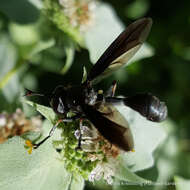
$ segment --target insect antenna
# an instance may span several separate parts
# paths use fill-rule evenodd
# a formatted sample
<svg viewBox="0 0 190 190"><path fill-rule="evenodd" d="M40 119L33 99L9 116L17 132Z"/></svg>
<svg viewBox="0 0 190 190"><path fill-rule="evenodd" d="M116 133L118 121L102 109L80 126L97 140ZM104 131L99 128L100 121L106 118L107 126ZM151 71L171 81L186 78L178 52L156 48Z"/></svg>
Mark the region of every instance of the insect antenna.
<svg viewBox="0 0 190 190"><path fill-rule="evenodd" d="M25 89L25 94L22 96L25 97L36 96L40 96L48 98L50 98L52 94L43 94L32 91L26 88Z"/></svg>

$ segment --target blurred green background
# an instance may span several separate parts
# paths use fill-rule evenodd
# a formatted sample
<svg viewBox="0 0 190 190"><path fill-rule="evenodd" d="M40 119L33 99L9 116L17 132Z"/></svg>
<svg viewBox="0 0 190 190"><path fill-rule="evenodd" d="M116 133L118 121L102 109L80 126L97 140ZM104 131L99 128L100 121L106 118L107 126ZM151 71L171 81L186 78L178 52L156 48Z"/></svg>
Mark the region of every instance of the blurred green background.
<svg viewBox="0 0 190 190"><path fill-rule="evenodd" d="M173 139L171 144L167 145L167 151L165 143L155 155L159 154L163 157L157 159L157 165L150 169L139 173L139 175L155 180L159 175L159 166L163 168L164 177L168 181L173 181L173 176L177 175L190 179L190 86L190 15L189 11L190 5L190 0L176 1L133 0L108 0L103 2L105 2L112 6L112 10L117 16L118 22L122 22L126 26L133 21L142 17L151 17L153 20L153 26L147 41L151 48L152 55L142 59L139 59L129 66L102 81L98 84L98 88L107 89L113 80L117 80L118 84L117 95L130 95L140 92L151 92L167 103L169 114L169 119L174 123L168 138ZM94 46L92 51L90 46L86 45L79 39L85 38L88 43L89 38L85 37L82 31L79 35L72 27L66 25L60 29L60 23L56 23L55 19L60 19L59 15L53 15L52 10L46 11L42 10L40 1L34 0L29 1L23 0L16 1L12 0L0 0L0 94L0 111L14 112L17 107L22 107L20 100L25 88L41 92L51 92L58 84L78 84L82 77L83 65L89 70L92 66L92 58L89 53L92 55L99 47ZM104 35L110 33L106 26L101 31ZM165 187L156 187L158 189L176 188L172 185ZM100 44L103 39L97 34L96 39L99 39ZM49 104L44 100L37 100L44 104ZM175 149L174 154L165 154ZM166 166L162 165L162 160L165 160ZM102 23L105 19L102 15ZM88 188L96 188L89 185Z"/></svg>

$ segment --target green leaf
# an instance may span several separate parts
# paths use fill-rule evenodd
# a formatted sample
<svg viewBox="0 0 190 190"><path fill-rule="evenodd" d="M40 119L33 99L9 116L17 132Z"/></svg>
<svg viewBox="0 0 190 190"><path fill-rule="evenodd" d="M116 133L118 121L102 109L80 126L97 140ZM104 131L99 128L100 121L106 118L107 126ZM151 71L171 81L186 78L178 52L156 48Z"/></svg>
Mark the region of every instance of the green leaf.
<svg viewBox="0 0 190 190"><path fill-rule="evenodd" d="M84 187L84 179L80 176L72 176L72 178L70 186L70 190L82 190Z"/></svg>
<svg viewBox="0 0 190 190"><path fill-rule="evenodd" d="M12 43L10 41L7 35L3 34L1 34L0 37L0 66L1 70L0 75L0 79L11 69L14 67L17 57L16 52L16 50Z"/></svg>
<svg viewBox="0 0 190 190"><path fill-rule="evenodd" d="M0 66L1 70L0 75L0 89L2 89L2 92L5 97L6 97L7 101L11 103L14 102L15 99L19 92L19 86L20 86L17 73L18 73L20 67L19 64L16 63L17 59L17 53L15 48L6 34L1 34L0 37Z"/></svg>
<svg viewBox="0 0 190 190"><path fill-rule="evenodd" d="M18 1L12 0L1 0L0 3L0 11L3 13L10 19L21 24L26 24L34 22L38 19L40 13L38 9L31 3L27 0L16 0Z"/></svg>
<svg viewBox="0 0 190 190"><path fill-rule="evenodd" d="M13 138L9 139L6 143L0 145L0 169L3 173L0 177L0 188L5 190L20 189L25 189L30 190L34 189L39 190L47 190L54 189L58 190L77 189L83 189L84 185L84 181L82 177L76 176L72 177L71 173L68 173L65 168L63 162L59 160L59 155L52 146L52 142L55 137L49 140L37 149L33 151L32 155L28 155L27 151L24 147L24 140L18 137ZM55 114L50 108L33 103L29 101L25 101L30 105L34 107L41 113L51 121L56 119L54 119ZM49 132L49 128L53 126L49 122L45 122L43 126L45 137ZM29 134L32 138L36 136L36 134Z"/></svg>
<svg viewBox="0 0 190 190"><path fill-rule="evenodd" d="M63 163L58 160L58 154L52 146L49 141L45 143L40 147L34 151L30 156L24 147L24 140L18 137L15 137L10 139L6 142L4 144L0 144L0 169L1 173L0 178L0 189L6 190L21 189L34 190L32 189L39 190L48 190L52 189L61 190L67 190L71 182L71 175L65 169Z"/></svg>
<svg viewBox="0 0 190 190"><path fill-rule="evenodd" d="M66 58L66 62L64 66L61 71L62 74L68 73L67 72L70 68L72 65L74 57L75 49L74 50L74 45L71 41L70 44L68 41L68 44L65 48Z"/></svg>
<svg viewBox="0 0 190 190"><path fill-rule="evenodd" d="M190 179L188 179L188 180L183 178L179 176L175 176L174 178L176 186L176 190L189 190L190 188Z"/></svg>
<svg viewBox="0 0 190 190"><path fill-rule="evenodd" d="M35 55L41 52L42 51L47 49L55 45L55 41L52 37L52 39L47 39L49 40L45 41L40 40L31 50L28 56L28 59L30 59Z"/></svg>
<svg viewBox="0 0 190 190"><path fill-rule="evenodd" d="M180 158L179 155L183 157L181 158L184 159L184 165L181 163L180 164L180 169L185 168L186 171L188 171L189 166L188 162L185 161L190 159L189 158L188 156L187 158L180 152L179 151L179 140L176 135L176 130L178 127L170 120L168 120L162 124L162 126L164 129L168 136L161 145L159 149L156 153L157 162L156 163L158 170L158 175L157 182L163 183L162 187L163 185L163 188L165 183L166 183L173 178L173 174L180 171L177 170L179 170L177 166L179 163ZM162 189L160 185L160 188L156 188L158 189Z"/></svg>
<svg viewBox="0 0 190 190"><path fill-rule="evenodd" d="M138 176L133 172L128 169L127 164L125 160L124 158L123 160L123 156L119 156L118 160L119 162L119 166L116 171L115 176L116 179L115 184L116 182L117 184L118 180L126 181L130 183L131 182L137 184L142 184L149 183L151 182Z"/></svg>
<svg viewBox="0 0 190 190"><path fill-rule="evenodd" d="M154 162L153 156L153 152L162 141L166 138L166 134L162 127L163 124L161 124L153 122L147 120L138 113L129 108L128 108L124 106L117 106L117 108L123 115L127 120L128 122L134 138L134 144L135 152L125 152L127 153L121 155L123 162L125 162L126 166L128 166L130 170L134 172L136 171L143 170L152 166L153 166Z"/></svg>
<svg viewBox="0 0 190 190"><path fill-rule="evenodd" d="M52 123L55 124L57 119L57 115L55 113L52 109L53 108L48 107L38 104L35 103L27 100L24 100L24 102L32 106L33 107L38 111Z"/></svg>
<svg viewBox="0 0 190 190"><path fill-rule="evenodd" d="M38 42L40 37L36 27L34 27L36 26L31 24L25 25L18 24L14 23L12 23L9 25L9 29L11 37L14 41L15 42L19 45L30 45L34 44ZM20 34L25 34L23 35Z"/></svg>
<svg viewBox="0 0 190 190"><path fill-rule="evenodd" d="M127 17L134 19L136 19L144 16L147 11L148 11L149 7L149 1L145 0L134 0L136 1L132 1L132 4L131 2L128 6L127 4L126 13Z"/></svg>
<svg viewBox="0 0 190 190"><path fill-rule="evenodd" d="M52 47L54 44L55 46L55 40L52 38L46 40L41 40L40 38L38 25L31 24L23 25L12 23L10 23L9 26L10 35L12 39L19 47L20 52L21 56L22 57L26 60L30 60L35 57L33 56L35 55L46 49ZM20 35L20 34L24 34L25 35Z"/></svg>
<svg viewBox="0 0 190 190"><path fill-rule="evenodd" d="M125 28L124 26L116 15L112 7L107 4L103 3L99 3L95 11L96 13L95 23L85 34L85 41L87 49L89 50L90 56L92 63L95 63L98 59L108 47L117 37ZM154 52L153 53L153 48L148 45L143 45L134 57L134 58L130 60L130 64L131 63L138 60L143 58L152 56Z"/></svg>

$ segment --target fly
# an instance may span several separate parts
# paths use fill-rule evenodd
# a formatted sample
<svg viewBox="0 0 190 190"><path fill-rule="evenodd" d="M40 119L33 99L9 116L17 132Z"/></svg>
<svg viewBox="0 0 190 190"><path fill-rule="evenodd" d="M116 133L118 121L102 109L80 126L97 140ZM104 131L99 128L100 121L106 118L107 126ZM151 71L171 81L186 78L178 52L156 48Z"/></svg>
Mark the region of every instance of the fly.
<svg viewBox="0 0 190 190"><path fill-rule="evenodd" d="M54 111L59 117L60 119L51 130L48 136L38 143L33 145L36 149L43 143L50 137L51 137L54 131L60 122L71 122L77 119L86 119L90 121L105 139L119 148L125 151L132 151L134 147L133 137L127 122L121 122L119 118L123 117L113 106L121 103L131 108L139 113L148 120L155 122L160 122L166 119L167 115L167 108L164 102L162 102L155 96L149 93L137 94L133 96L120 98L115 96L116 87L117 85L115 81L113 82L111 86L105 94L101 90L97 91L93 88L94 84L123 66L130 60L143 44L149 34L152 24L152 18L142 18L129 25L112 43L106 50L96 63L91 69L87 76L86 81L79 85L66 87L64 86L57 86L53 92L49 95L36 93L29 90L27 90L26 96L45 96L50 100L50 105ZM75 115L71 117L66 116L68 112L73 112Z"/></svg>

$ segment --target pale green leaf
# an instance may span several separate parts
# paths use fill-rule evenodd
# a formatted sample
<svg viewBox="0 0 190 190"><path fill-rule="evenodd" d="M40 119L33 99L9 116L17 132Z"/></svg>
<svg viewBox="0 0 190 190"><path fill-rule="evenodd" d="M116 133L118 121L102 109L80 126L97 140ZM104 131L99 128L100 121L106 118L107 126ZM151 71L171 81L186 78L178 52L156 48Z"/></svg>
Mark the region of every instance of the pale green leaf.
<svg viewBox="0 0 190 190"><path fill-rule="evenodd" d="M119 162L119 166L116 171L115 175L116 179L115 184L115 186L118 181L119 180L126 181L130 183L131 181L131 183L142 184L149 183L151 182L138 176L133 172L129 170L129 168L127 166L126 160L122 157L124 156L119 156L118 160Z"/></svg>
<svg viewBox="0 0 190 190"><path fill-rule="evenodd" d="M6 142L0 146L0 168L1 172L4 171L0 178L0 188L5 190L22 189L33 190L31 189L42 190L48 190L52 189L61 190L66 190L70 187L71 181L71 174L67 172L64 167L64 163L59 160L59 155L52 146L52 141L56 138L57 140L59 131L58 133L53 135L49 140L37 149L33 151L31 155L29 155L24 147L24 140L18 137L11 138ZM52 126L49 121L45 120L42 127L43 131L43 136L40 138L43 138L47 136ZM29 139L35 139L39 134L34 133L30 132L31 133L24 137L29 137Z"/></svg>
<svg viewBox="0 0 190 190"><path fill-rule="evenodd" d="M53 126L54 125L55 125L57 120L57 116L53 110L51 109L53 108L48 107L38 104L35 103L27 100L26 100L22 102L26 103L31 106L35 108L34 109L38 111L46 118L48 119L44 122L46 126L47 127L42 127L43 131L43 136L48 136L50 131ZM54 135L50 138L53 142L53 140L57 140L62 137L59 135L61 134L59 130L58 129L52 134Z"/></svg>
<svg viewBox="0 0 190 190"><path fill-rule="evenodd" d="M129 123L130 128L132 132L134 139L134 146L135 152L127 152L122 155L123 162L124 161L131 171L135 172L136 171L143 170L152 166L153 166L154 162L153 155L152 155L154 151L162 141L166 138L166 134L164 130L162 128L162 124L157 123L153 122L147 120L138 113L129 108L125 106L117 106L118 110L122 113Z"/></svg>
<svg viewBox="0 0 190 190"><path fill-rule="evenodd" d="M1 173L0 178L0 189L7 190L12 190L16 189L23 190L21 189L34 190L32 189L39 190L48 190L52 189L61 190L67 190L70 184L71 180L71 175L64 169L64 164L57 159L58 155L57 153L50 143L50 141L45 143L31 154L30 156L24 146L24 140L18 137L10 138L6 143L0 145L0 169Z"/></svg>
<svg viewBox="0 0 190 190"><path fill-rule="evenodd" d="M16 49L10 41L7 35L3 34L1 34L0 37L0 66L1 70L0 75L0 81L4 75L11 69L14 67L17 57L16 53Z"/></svg>
<svg viewBox="0 0 190 190"><path fill-rule="evenodd" d="M26 100L23 102L25 102L33 107L38 111L52 123L55 124L57 117L55 113L52 109L53 108L48 107L38 104L35 103L31 101Z"/></svg>
<svg viewBox="0 0 190 190"><path fill-rule="evenodd" d="M174 173L178 172L178 168L177 166L179 162L179 140L176 136L176 130L177 126L170 120L168 120L162 124L163 129L164 129L168 136L161 145L161 146L157 154L157 160L156 164L158 169L158 175L157 182L158 182L164 185L161 185L158 186L154 189L158 190L161 190L168 181L172 178ZM184 162L185 166L184 167L188 172L189 164L186 163L188 162ZM185 161L185 158L180 152L180 156L182 156ZM182 167L182 165L184 164L180 163L180 167ZM186 159L189 160L188 156Z"/></svg>
<svg viewBox="0 0 190 190"><path fill-rule="evenodd" d="M72 65L74 57L75 50L74 48L74 44L71 42L69 43L68 44L65 48L66 57L66 61L64 66L61 71L62 74L68 73L67 72L70 68Z"/></svg>
<svg viewBox="0 0 190 190"><path fill-rule="evenodd" d="M176 176L174 177L176 186L176 190L189 190L190 188L190 179L185 179L179 176Z"/></svg>
<svg viewBox="0 0 190 190"><path fill-rule="evenodd" d="M19 45L31 45L39 41L39 37L40 38L36 27L34 27L36 26L31 24L29 25L24 25L13 23L12 22L9 26L9 29L11 37L14 41L15 42ZM25 35L20 35L23 34Z"/></svg>
<svg viewBox="0 0 190 190"><path fill-rule="evenodd" d="M19 92L19 82L17 74L18 70L16 64L17 59L16 50L7 35L3 34L5 35L0 35L0 66L1 70L0 75L0 87L2 90L2 91L8 102L12 103Z"/></svg>
<svg viewBox="0 0 190 190"><path fill-rule="evenodd" d="M44 50L49 48L55 45L55 41L52 37L52 39L48 39L47 41L42 41L40 40L31 50L28 56L28 59L32 58L32 57L38 53L39 53Z"/></svg>
<svg viewBox="0 0 190 190"><path fill-rule="evenodd" d="M84 179L80 176L72 176L72 178L70 186L70 190L83 190L85 184L84 183Z"/></svg>

